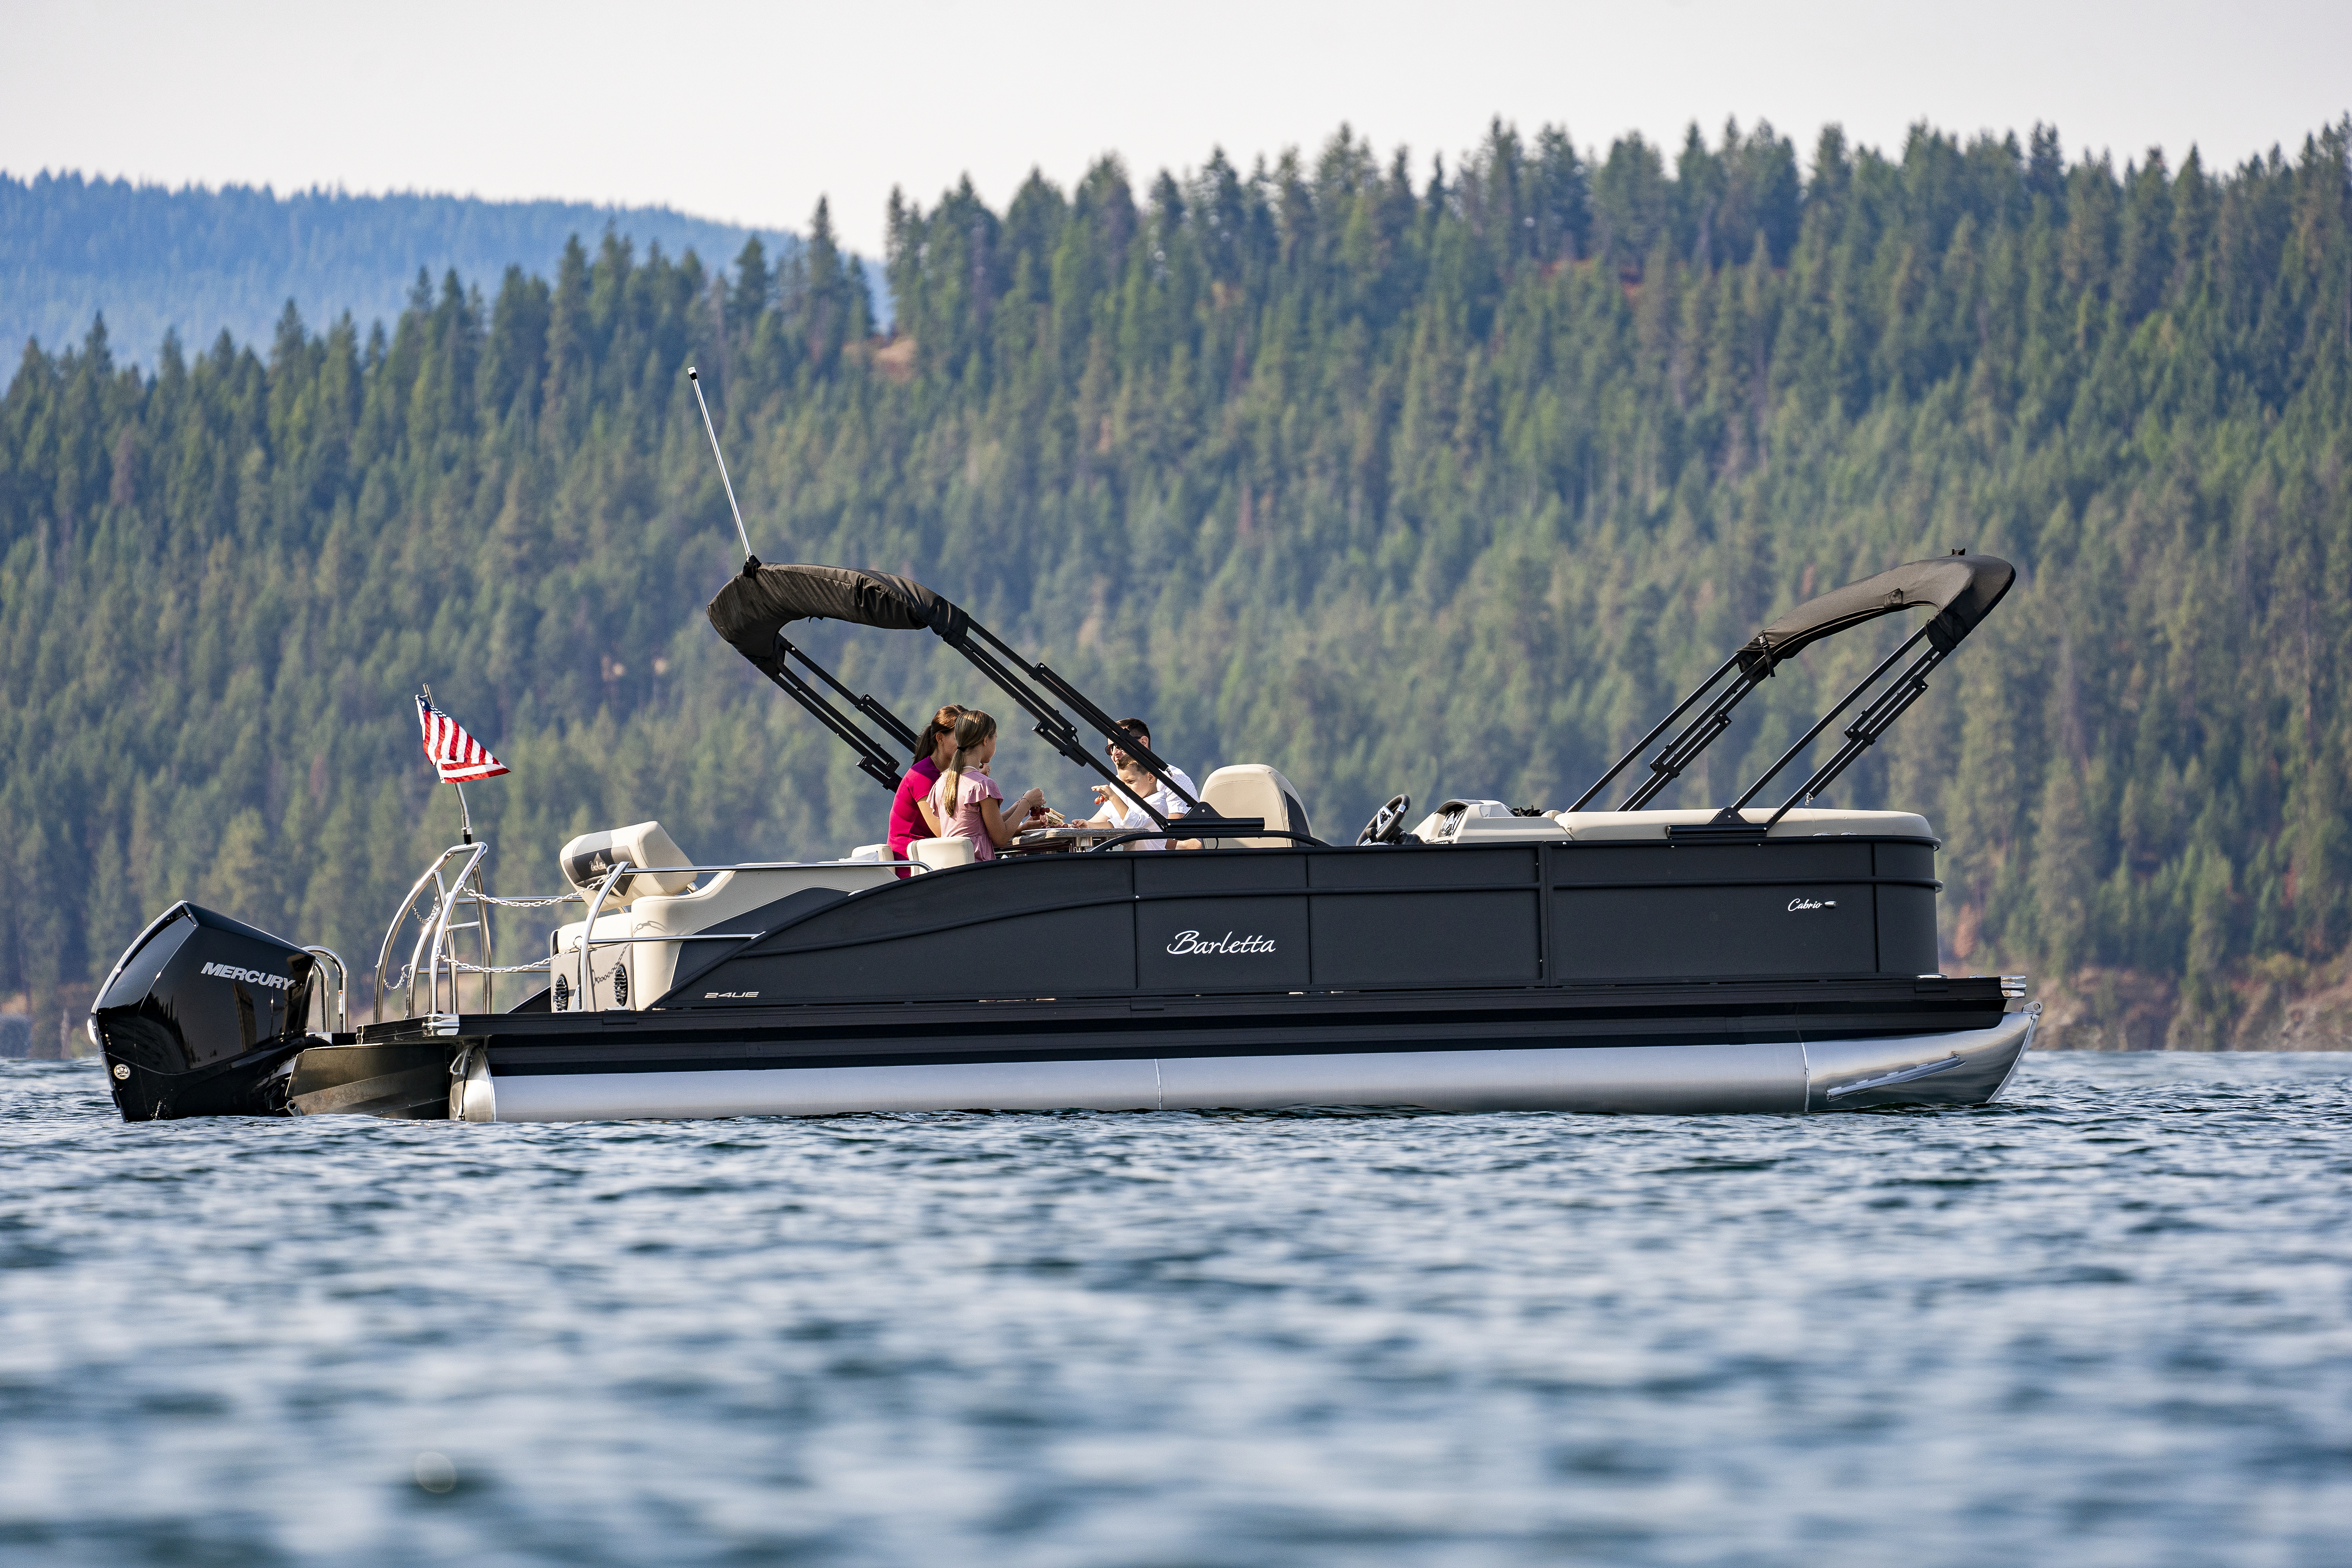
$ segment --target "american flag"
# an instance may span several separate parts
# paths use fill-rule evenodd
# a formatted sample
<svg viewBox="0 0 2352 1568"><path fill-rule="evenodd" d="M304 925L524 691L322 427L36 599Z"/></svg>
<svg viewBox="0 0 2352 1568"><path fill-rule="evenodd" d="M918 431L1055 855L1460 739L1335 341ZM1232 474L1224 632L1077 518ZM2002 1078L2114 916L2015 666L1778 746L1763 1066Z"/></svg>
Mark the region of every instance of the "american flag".
<svg viewBox="0 0 2352 1568"><path fill-rule="evenodd" d="M507 773L510 771L448 715L434 707L427 695L419 695L416 700L424 750L435 766L440 782L471 782Z"/></svg>

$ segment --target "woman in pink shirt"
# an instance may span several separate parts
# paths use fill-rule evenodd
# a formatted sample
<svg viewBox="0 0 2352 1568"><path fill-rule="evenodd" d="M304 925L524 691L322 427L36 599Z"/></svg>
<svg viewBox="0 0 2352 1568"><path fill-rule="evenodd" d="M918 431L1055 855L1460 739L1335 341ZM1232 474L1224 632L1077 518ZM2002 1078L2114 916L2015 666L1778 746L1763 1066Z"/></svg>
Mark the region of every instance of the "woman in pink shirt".
<svg viewBox="0 0 2352 1568"><path fill-rule="evenodd" d="M918 749L913 764L898 787L891 813L887 843L893 859L910 859L912 843L939 836L940 824L930 812L928 797L951 753L953 730L966 710L951 703L938 710L929 726L918 736ZM903 879L911 873L903 866L897 874Z"/></svg>
<svg viewBox="0 0 2352 1568"><path fill-rule="evenodd" d="M973 842L976 860L992 860L998 849L1011 845L1019 832L1045 813L1042 791L1032 788L1005 809L1002 789L986 773L996 748L996 721L980 710L966 710L954 725L953 750L929 797L929 811L940 823L940 837L961 837Z"/></svg>

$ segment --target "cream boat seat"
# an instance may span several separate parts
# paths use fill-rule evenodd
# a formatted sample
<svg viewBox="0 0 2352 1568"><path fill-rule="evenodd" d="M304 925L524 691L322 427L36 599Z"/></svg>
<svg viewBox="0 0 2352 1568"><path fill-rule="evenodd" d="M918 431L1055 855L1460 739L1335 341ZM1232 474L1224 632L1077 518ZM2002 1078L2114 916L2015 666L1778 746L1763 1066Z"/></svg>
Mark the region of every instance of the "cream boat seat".
<svg viewBox="0 0 2352 1568"><path fill-rule="evenodd" d="M698 887L695 873L624 878L617 881L596 921L596 941L629 944L596 947L592 954L598 1007L644 1008L669 990L687 943L662 940L703 931L747 929L729 922L796 892L817 888L845 893L892 883L898 868L889 863L745 864L708 874ZM564 874L576 886L583 885L573 868L598 851L604 855L603 869L588 876L583 889L592 894L618 853L634 864L667 867L691 864L656 823L575 838L563 851ZM550 952L558 958L553 977L564 979L569 1005L577 1006L578 959L584 917L559 927L550 937Z"/></svg>
<svg viewBox="0 0 2352 1568"><path fill-rule="evenodd" d="M1279 828L1292 834L1311 835L1308 816L1297 790L1282 773L1266 764L1230 764L1213 772L1199 791L1199 799L1226 817L1262 819L1269 828ZM1276 847L1297 844L1296 838L1253 836L1246 838L1213 841L1225 847Z"/></svg>

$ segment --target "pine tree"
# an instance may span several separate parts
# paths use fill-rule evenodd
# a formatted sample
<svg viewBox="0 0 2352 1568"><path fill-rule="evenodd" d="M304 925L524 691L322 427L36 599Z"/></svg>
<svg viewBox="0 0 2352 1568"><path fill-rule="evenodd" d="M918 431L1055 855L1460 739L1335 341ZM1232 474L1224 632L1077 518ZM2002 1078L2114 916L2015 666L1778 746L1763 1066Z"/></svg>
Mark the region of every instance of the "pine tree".
<svg viewBox="0 0 2352 1568"><path fill-rule="evenodd" d="M756 234L748 239L736 258L736 279L727 299L727 312L730 321L743 323L747 329L769 306L772 291L772 279L766 258L766 248Z"/></svg>

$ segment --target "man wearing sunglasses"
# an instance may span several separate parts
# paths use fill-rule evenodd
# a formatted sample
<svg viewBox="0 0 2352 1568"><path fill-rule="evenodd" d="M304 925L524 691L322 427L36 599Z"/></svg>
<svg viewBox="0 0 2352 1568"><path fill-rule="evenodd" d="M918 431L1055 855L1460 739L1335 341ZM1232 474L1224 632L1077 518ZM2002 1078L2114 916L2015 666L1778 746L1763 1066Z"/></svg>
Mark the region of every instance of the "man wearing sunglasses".
<svg viewBox="0 0 2352 1568"><path fill-rule="evenodd" d="M1125 794L1108 783L1093 785L1097 808L1090 822L1098 825L1140 827L1150 826L1150 818L1135 807ZM1183 798L1145 771L1133 785L1161 816L1173 819L1191 808ZM1140 717L1120 720L1118 728L1137 738L1146 749L1152 749L1152 739L1147 724ZM1195 800L1199 794L1189 773L1162 759L1167 778ZM1114 739L1105 748L1116 771L1133 761L1126 750ZM1140 847L1162 847L1162 841L1146 841Z"/></svg>

